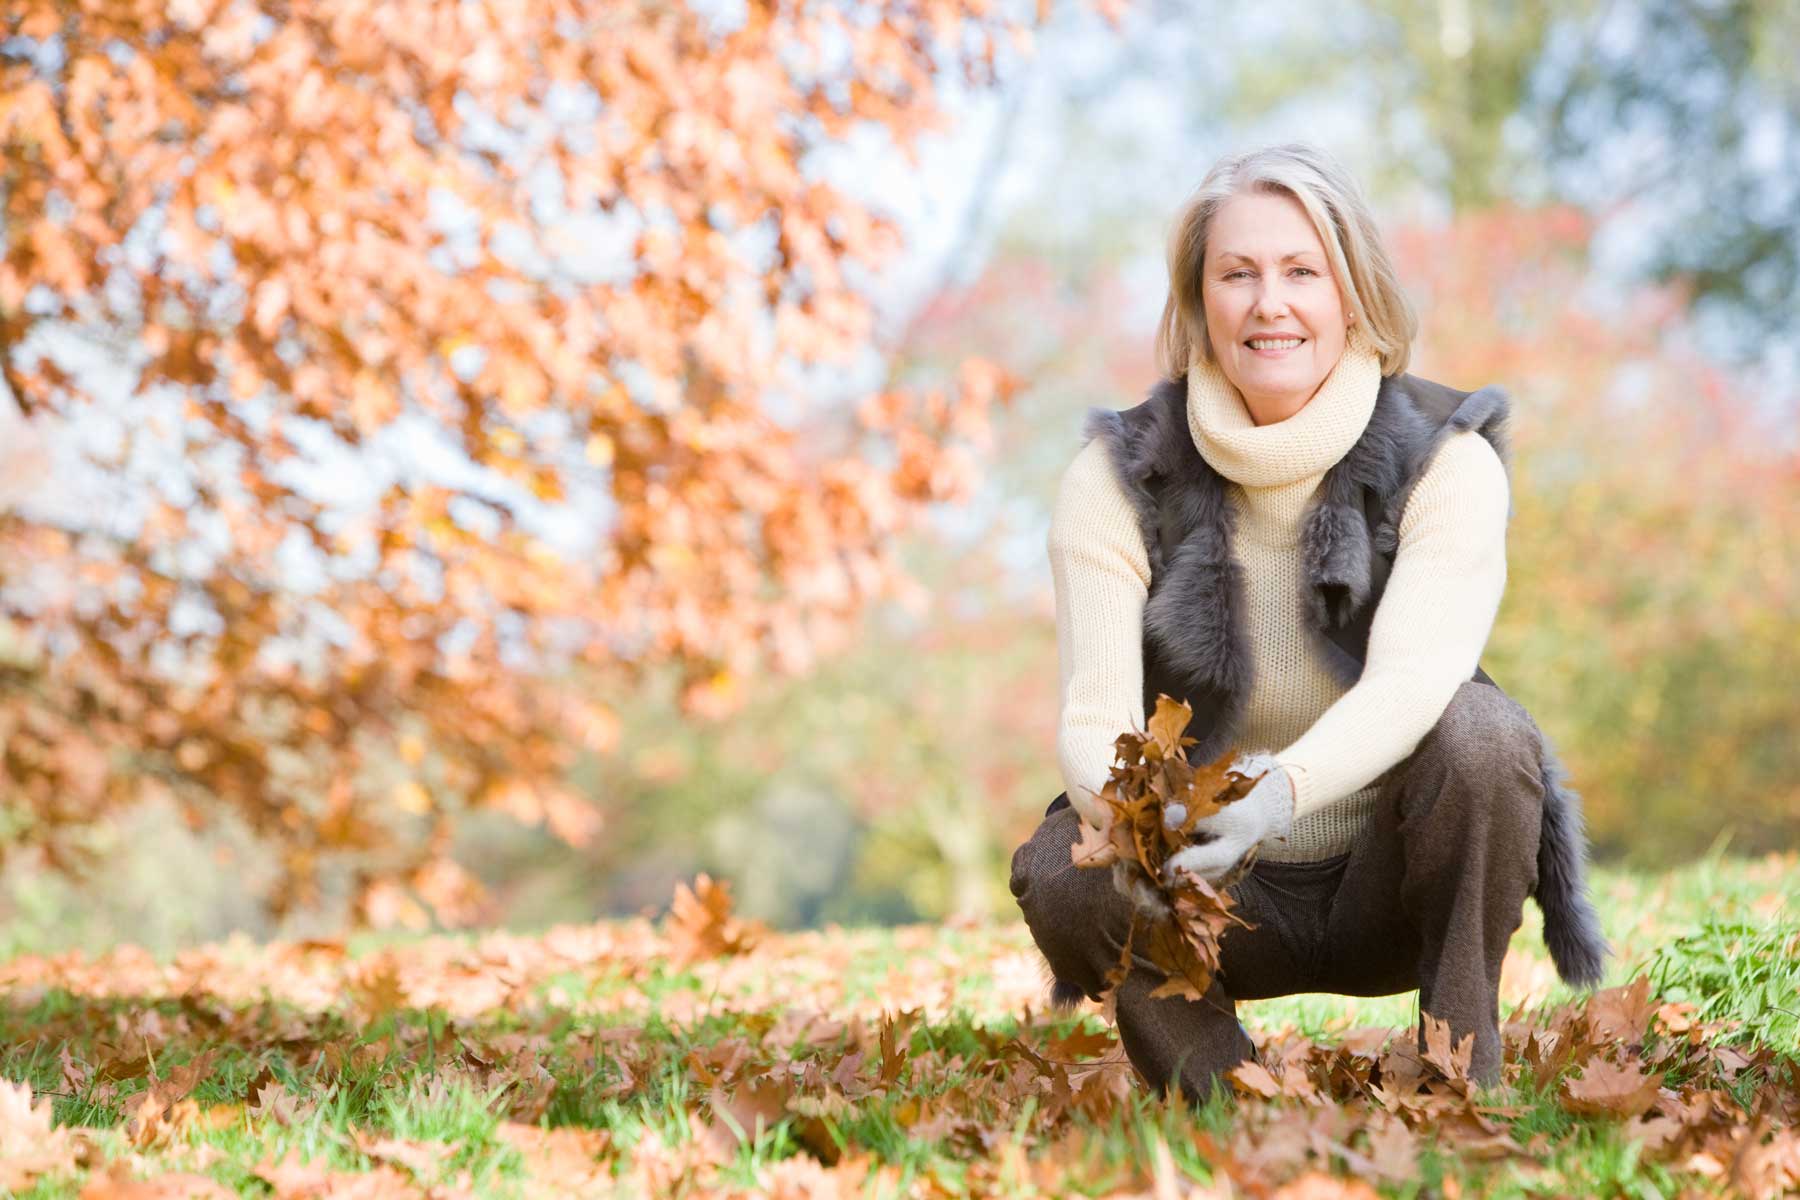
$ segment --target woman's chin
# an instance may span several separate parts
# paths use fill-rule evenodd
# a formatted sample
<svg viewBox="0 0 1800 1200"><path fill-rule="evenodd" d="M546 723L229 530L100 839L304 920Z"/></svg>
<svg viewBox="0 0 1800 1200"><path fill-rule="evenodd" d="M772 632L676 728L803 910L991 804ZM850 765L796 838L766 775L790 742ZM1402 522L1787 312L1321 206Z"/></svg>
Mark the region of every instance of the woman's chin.
<svg viewBox="0 0 1800 1200"><path fill-rule="evenodd" d="M1250 389L1267 396L1310 396L1322 378L1307 370L1293 369L1266 370L1248 372L1245 379Z"/></svg>

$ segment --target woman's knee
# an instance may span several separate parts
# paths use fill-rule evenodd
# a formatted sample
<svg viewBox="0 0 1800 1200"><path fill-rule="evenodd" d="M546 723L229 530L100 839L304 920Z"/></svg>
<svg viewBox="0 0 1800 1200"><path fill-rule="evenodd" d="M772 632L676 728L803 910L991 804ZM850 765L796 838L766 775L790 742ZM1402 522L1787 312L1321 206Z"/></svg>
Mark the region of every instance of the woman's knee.
<svg viewBox="0 0 1800 1200"><path fill-rule="evenodd" d="M1071 808L1053 812L1012 856L1010 885L1029 931L1058 979L1072 983L1089 996L1097 994L1104 971L1117 961L1128 913L1126 901L1113 890L1110 870L1077 868L1070 851L1079 834L1079 818Z"/></svg>
<svg viewBox="0 0 1800 1200"><path fill-rule="evenodd" d="M1045 818L1027 841L1017 848L1012 858L1009 885L1029 928L1042 940L1042 930L1064 931L1079 923L1082 894L1090 880L1078 877L1070 852L1078 833L1078 819L1072 810L1063 809Z"/></svg>
<svg viewBox="0 0 1800 1200"><path fill-rule="evenodd" d="M1541 806L1541 776L1542 738L1535 723L1523 707L1492 684L1468 681L1461 684L1440 718L1415 751L1419 767L1460 780L1529 785L1526 789Z"/></svg>
<svg viewBox="0 0 1800 1200"><path fill-rule="evenodd" d="M1461 684L1444 711L1419 748L1469 768L1509 759L1528 759L1535 764L1540 742L1539 732L1528 711L1494 685L1471 680Z"/></svg>
<svg viewBox="0 0 1800 1200"><path fill-rule="evenodd" d="M1059 809L1044 818L1030 837L1015 850L1011 862L1009 885L1013 895L1023 906L1045 888L1033 886L1056 870L1059 857L1064 865L1070 864L1069 848L1078 832L1070 818L1073 810Z"/></svg>
<svg viewBox="0 0 1800 1200"><path fill-rule="evenodd" d="M1529 858L1534 856L1541 831L1544 801L1541 734L1525 709L1493 685L1471 681L1463 683L1438 723L1419 746L1408 768L1403 815L1418 837L1429 826L1436 842L1449 838L1460 852L1472 838Z"/></svg>

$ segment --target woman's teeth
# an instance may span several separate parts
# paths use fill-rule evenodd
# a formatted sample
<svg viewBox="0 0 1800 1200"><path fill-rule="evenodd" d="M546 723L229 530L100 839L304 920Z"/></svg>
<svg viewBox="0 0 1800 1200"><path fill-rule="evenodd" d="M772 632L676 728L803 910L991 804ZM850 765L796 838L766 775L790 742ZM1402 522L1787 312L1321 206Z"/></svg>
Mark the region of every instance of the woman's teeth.
<svg viewBox="0 0 1800 1200"><path fill-rule="evenodd" d="M1282 350L1296 348L1300 345L1303 339L1252 339L1247 343L1252 349L1261 350Z"/></svg>

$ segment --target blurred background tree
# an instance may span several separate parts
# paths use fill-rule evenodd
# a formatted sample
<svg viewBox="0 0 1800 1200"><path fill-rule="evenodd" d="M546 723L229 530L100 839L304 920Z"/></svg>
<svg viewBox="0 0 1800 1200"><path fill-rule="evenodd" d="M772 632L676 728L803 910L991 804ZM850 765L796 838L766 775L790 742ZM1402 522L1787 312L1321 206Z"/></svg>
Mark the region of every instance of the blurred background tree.
<svg viewBox="0 0 1800 1200"><path fill-rule="evenodd" d="M480 891L449 851L459 813L491 808L580 844L598 831L602 812L565 782L577 754L617 747L620 697L651 667L676 669L683 715L723 715L759 672L796 673L849 640L859 612L875 598L907 593L894 542L924 505L961 496L1008 378L978 358L947 365L917 389L882 378L852 391L818 372L880 351L860 279L899 248L895 224L816 173L815 150L877 129L904 153L937 120L940 79L987 87L1039 14L1017 5L896 3L802 10L757 2L728 27L683 4L349 3L325 10L234 0L70 6L44 2L12 7L0 56L0 131L6 222L0 273L0 370L15 405L102 469L99 488L26 504L0 528L0 615L9 625L0 699L7 847L38 846L55 866L72 862L82 834L154 788L196 829L229 815L281 849L274 908L316 905L321 861L348 862L361 916L473 918Z"/></svg>
<svg viewBox="0 0 1800 1200"><path fill-rule="evenodd" d="M1625 209L1638 225L1623 252L1639 275L1665 283L1679 278L1734 357L1752 357L1770 337L1791 333L1800 304L1800 39L1800 4L1793 0L1660 0L1484 5L1465 0L1370 0L1284 25L1278 46L1225 98L1235 119L1252 121L1284 105L1326 94L1365 98L1372 110L1378 185L1386 191L1422 186L1461 212L1508 200L1536 203L1564 201L1617 216Z"/></svg>
<svg viewBox="0 0 1800 1200"><path fill-rule="evenodd" d="M646 464L638 495L687 500L644 526L686 553L646 554L637 596L675 606L623 614L645 654L584 652L600 589L624 569L550 516L608 496L624 441L562 477L567 494L547 500L426 474L396 451L384 469L482 496L502 523L458 528L458 554L502 555L462 603L528 579L563 600L528 614L575 618L567 655L508 656L507 638L567 626L502 619L477 679L497 696L488 721L467 726L450 700L382 684L402 718L352 716L372 730L342 809L469 872L435 911L429 870L365 890L364 915L417 924L445 916L524 923L664 906L673 880L703 870L731 879L743 910L781 924L1010 915L1005 859L1054 796L1055 640L1043 541L1055 481L1078 447L1083 410L1133 404L1153 382L1150 337L1163 299L1162 235L1169 216L1218 153L1296 136L1327 145L1369 183L1425 321L1415 369L1458 386L1507 385L1516 407L1510 587L1486 659L1559 745L1584 793L1599 853L1653 864L1689 857L1721 838L1746 851L1784 846L1800 807L1794 574L1800 494L1800 341L1791 268L1800 134L1788 47L1800 22L1793 2L1544 6L1318 2L1208 16L1174 0L1140 0L1115 28L1091 8L1060 9L1017 62L1003 39L994 76L944 65L933 78L952 117L905 155L846 137L814 147L819 180L881 197L898 253L866 271L827 242L877 353L835 372L801 371L763 390L753 435L683 443L672 427L721 411L706 375L620 373L634 405L657 414L687 491ZM283 865L242 829L172 830L154 807L108 808L91 844L121 882L146 853L193 865L191 911L153 926L105 887L83 893L19 855L5 882L22 927L96 940L125 934L170 944L246 924L210 856L230 852L226 876L276 881ZM817 463L871 471L913 520L832 526L823 501L798 523L824 546L864 547L902 582L867 588L849 567L834 586L762 565L764 624L702 598L743 597L712 502L743 516L740 457L764 441ZM447 765L506 746L558 704L607 714L601 745L547 736L526 754L541 781L472 812ZM690 248L650 263L638 242L583 236L559 243L545 271L620 264L702 285ZM32 712L61 644L14 616L37 663L11 713ZM834 619L783 639L782 581ZM537 471L556 461L532 427L511 450L477 441L450 460L513 452ZM591 807L607 820L586 840L518 824ZM935 456L937 484L906 489L893 478L908 452ZM673 117L642 130L656 164L690 137ZM176 778L206 795L204 779L114 758L111 779ZM756 659L721 659L716 651L746 626L761 632ZM434 419L405 427L404 446L466 436ZM700 338L693 315L654 321L642 337ZM22 558L8 551L0 583L24 596ZM516 190L513 219L534 228L539 202ZM331 801L318 780L298 780L295 803ZM272 839L283 853L318 842L306 828ZM909 409L898 399L897 380L928 381ZM65 67L19 39L36 72ZM550 552L507 551L506 536L533 537ZM361 646L381 654L399 613ZM108 594L87 563L79 596ZM341 492L368 467L327 476ZM985 401L1022 383L1004 410ZM123 745L98 723L95 744Z"/></svg>

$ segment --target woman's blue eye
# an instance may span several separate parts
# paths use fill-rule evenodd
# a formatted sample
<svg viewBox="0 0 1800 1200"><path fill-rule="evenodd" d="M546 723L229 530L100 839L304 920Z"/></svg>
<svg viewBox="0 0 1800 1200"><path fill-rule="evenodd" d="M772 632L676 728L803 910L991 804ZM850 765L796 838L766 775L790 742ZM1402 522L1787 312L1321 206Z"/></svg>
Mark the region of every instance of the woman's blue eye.
<svg viewBox="0 0 1800 1200"><path fill-rule="evenodd" d="M1303 267L1296 267L1295 270L1304 271L1309 274L1317 274L1311 268Z"/></svg>

